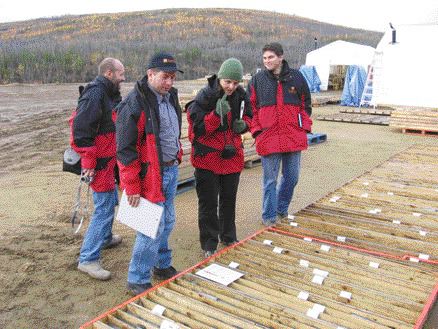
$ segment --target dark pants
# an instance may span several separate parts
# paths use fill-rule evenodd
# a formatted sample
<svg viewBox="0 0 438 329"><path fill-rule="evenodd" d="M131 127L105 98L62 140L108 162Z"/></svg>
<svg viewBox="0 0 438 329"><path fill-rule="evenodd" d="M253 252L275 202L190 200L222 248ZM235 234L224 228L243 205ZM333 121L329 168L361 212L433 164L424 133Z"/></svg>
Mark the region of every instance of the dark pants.
<svg viewBox="0 0 438 329"><path fill-rule="evenodd" d="M200 233L200 238L201 248L205 251L212 251L217 249L218 237L224 242L232 242L237 240L236 231L235 218L236 198L240 175L240 173L236 173L224 175L218 175L208 170L195 168L196 188L198 199L198 222Z"/></svg>

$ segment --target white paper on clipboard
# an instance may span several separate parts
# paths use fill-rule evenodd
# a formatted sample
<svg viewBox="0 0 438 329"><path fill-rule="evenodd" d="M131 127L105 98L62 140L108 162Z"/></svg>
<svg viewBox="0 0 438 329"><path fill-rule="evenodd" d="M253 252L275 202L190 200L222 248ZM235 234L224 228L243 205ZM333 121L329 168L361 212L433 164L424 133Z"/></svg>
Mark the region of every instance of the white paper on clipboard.
<svg viewBox="0 0 438 329"><path fill-rule="evenodd" d="M123 191L117 215L117 220L131 228L142 233L150 238L155 239L156 237L163 210L163 207L151 202L141 196L139 205L136 208L129 205L127 196L125 191Z"/></svg>

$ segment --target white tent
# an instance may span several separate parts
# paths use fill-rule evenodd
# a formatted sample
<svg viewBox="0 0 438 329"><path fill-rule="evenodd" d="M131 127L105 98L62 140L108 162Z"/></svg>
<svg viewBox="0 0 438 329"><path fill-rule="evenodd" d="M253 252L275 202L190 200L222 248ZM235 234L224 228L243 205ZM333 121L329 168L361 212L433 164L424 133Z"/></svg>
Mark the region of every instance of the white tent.
<svg viewBox="0 0 438 329"><path fill-rule="evenodd" d="M393 25L396 32L396 42L392 43L392 29L388 28L378 45L376 49L376 56L375 60L376 64L371 103L373 105L398 105L432 107L438 107L438 90L437 86L438 72L438 49L436 43L438 39L438 22L425 24Z"/></svg>
<svg viewBox="0 0 438 329"><path fill-rule="evenodd" d="M339 65L358 65L363 67L367 71L368 67L371 63L375 50L373 47L353 43L339 40L308 53L306 57L306 65L311 65L315 66L321 81L320 90L327 90L330 71L330 66Z"/></svg>

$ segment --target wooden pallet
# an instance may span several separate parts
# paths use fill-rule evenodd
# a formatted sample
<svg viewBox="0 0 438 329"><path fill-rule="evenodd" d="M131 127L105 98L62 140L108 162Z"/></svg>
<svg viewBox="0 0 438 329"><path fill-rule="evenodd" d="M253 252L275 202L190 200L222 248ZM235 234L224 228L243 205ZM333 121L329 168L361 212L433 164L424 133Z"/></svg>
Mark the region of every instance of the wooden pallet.
<svg viewBox="0 0 438 329"><path fill-rule="evenodd" d="M394 109L387 108L383 109L379 108L371 108L363 107L359 108L353 107L355 108L350 107L346 107L339 112L343 113L351 113L368 114L381 115L386 116L390 116L393 110Z"/></svg>
<svg viewBox="0 0 438 329"><path fill-rule="evenodd" d="M364 114L358 113L334 113L336 114L324 115L319 115L315 118L318 120L327 121L343 122L354 123L366 124L383 125L389 125L389 117L381 115Z"/></svg>
<svg viewBox="0 0 438 329"><path fill-rule="evenodd" d="M434 131L422 129L406 128L402 128L401 131L406 134L424 135L431 136L438 136L438 130L434 130Z"/></svg>

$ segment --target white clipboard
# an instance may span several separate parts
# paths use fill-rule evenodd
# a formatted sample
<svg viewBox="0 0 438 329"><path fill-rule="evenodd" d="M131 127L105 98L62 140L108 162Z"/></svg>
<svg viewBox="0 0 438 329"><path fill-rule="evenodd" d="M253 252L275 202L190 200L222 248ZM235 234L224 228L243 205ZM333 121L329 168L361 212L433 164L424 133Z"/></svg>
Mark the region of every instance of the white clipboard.
<svg viewBox="0 0 438 329"><path fill-rule="evenodd" d="M144 198L140 197L140 203L136 208L129 205L127 196L125 191L123 191L117 215L117 220L131 228L155 240L157 233L163 211L163 207L151 202Z"/></svg>

